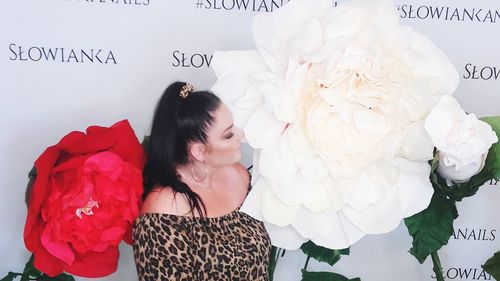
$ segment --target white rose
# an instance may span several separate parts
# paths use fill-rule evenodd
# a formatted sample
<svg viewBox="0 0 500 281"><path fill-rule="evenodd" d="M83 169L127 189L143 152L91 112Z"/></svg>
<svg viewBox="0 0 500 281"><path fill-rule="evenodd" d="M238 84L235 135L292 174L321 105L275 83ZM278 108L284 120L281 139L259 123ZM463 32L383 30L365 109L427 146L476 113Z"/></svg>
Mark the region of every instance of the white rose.
<svg viewBox="0 0 500 281"><path fill-rule="evenodd" d="M490 147L499 140L490 125L476 118L474 114L468 114L461 108L459 103L451 96L443 96L439 102L433 109L425 121L425 128L438 151L438 161L439 159L438 171L440 175L447 179L448 183L455 182L459 183L468 181L473 176L479 173L483 167Z"/></svg>
<svg viewBox="0 0 500 281"><path fill-rule="evenodd" d="M433 145L424 128L424 119L443 94L452 94L458 83L458 74L445 55L427 39L410 28L400 26L392 1L363 0L346 2L333 9L330 0L316 0L312 6L310 0L295 0L273 13L258 15L252 24L257 50L222 52L215 52L212 65L218 79L212 90L229 106L235 117L235 124L243 129L248 143L255 149L253 180L253 188L241 210L264 222L274 245L288 249L296 249L307 240L328 248L347 248L366 234L386 233L396 228L404 217L410 216L426 208L433 194L433 189L429 180L430 167L427 161L432 158Z"/></svg>

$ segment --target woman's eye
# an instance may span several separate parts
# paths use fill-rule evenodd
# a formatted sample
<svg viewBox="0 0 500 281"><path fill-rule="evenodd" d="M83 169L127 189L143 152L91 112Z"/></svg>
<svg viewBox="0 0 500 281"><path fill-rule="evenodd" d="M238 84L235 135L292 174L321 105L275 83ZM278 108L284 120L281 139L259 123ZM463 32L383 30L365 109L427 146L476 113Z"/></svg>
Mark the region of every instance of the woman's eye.
<svg viewBox="0 0 500 281"><path fill-rule="evenodd" d="M226 139L229 139L233 137L235 135L232 133L228 135L227 134Z"/></svg>

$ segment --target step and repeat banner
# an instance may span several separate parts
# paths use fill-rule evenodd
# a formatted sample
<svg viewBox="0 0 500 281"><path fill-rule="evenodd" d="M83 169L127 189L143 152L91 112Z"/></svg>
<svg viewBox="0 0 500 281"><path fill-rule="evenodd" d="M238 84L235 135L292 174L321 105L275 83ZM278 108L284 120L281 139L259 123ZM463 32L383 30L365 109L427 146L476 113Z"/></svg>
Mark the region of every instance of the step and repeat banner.
<svg viewBox="0 0 500 281"><path fill-rule="evenodd" d="M26 213L24 198L27 176L36 158L46 147L54 144L71 130L83 130L91 125L109 126L122 119L128 119L140 139L147 134L155 104L167 85L176 80L189 81L198 89L209 89L216 80L210 68L213 53L217 50L254 49L249 25L254 15L275 10L286 4L287 0L193 0L187 1L155 0L2 0L0 10L0 233L0 276L10 271L21 271L29 255L24 246L22 236ZM414 27L429 38L446 53L459 72L461 79L460 85L455 95L465 109L479 116L500 115L500 4L499 0L458 1L436 0L398 0L395 4L403 23ZM446 280L494 280L480 268L482 263L500 248L500 182L492 181L482 187L476 196L458 203L459 217L456 221L454 235L440 253ZM418 281L435 279L430 259L421 265L408 252L412 241L403 224L390 234L365 237L351 248L351 255L343 258L333 268L313 261L308 264L310 270L332 270L350 277L359 277L364 281ZM277 266L275 280L299 280L305 257L299 250L286 253ZM137 280L131 247L122 244L118 271L104 280ZM251 150L245 146L243 163L250 166ZM342 2L331 1L334 6Z"/></svg>

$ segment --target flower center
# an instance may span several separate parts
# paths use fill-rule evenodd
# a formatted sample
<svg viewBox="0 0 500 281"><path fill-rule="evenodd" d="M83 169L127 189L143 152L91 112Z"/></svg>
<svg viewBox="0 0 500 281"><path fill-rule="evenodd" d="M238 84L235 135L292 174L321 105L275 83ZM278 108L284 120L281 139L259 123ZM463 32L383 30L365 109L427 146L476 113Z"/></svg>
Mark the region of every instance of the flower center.
<svg viewBox="0 0 500 281"><path fill-rule="evenodd" d="M92 215L94 214L92 208L94 207L99 208L98 202L97 201L93 201L91 197L90 199L86 205L84 207L76 209L76 216L78 216L81 220L82 218L82 213L88 216Z"/></svg>

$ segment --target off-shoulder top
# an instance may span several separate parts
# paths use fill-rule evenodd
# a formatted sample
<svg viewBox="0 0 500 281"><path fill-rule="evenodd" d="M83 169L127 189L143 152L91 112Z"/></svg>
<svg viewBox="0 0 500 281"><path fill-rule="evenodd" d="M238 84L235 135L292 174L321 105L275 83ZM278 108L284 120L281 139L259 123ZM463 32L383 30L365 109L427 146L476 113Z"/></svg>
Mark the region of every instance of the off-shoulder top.
<svg viewBox="0 0 500 281"><path fill-rule="evenodd" d="M230 213L219 217L205 218L155 213L145 213L138 217L135 222L133 232L134 243L133 247L136 266L139 280L253 280L268 280L268 266L271 249L270 239L264 227L263 223L242 212L238 208Z"/></svg>

